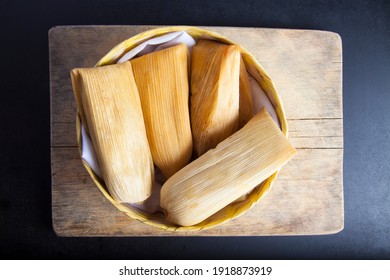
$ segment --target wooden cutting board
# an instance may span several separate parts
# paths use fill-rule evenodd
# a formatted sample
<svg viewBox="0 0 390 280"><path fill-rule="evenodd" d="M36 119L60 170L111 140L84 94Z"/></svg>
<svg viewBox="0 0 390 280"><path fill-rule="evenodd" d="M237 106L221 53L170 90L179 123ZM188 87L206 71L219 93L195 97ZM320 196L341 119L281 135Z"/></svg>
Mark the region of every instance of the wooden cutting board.
<svg viewBox="0 0 390 280"><path fill-rule="evenodd" d="M120 212L105 199L93 182L82 164L77 146L75 129L76 107L69 74L71 69L78 67L91 67L115 45L136 34L157 26L69 26L52 28L49 33L51 109L51 139L52 211L53 227L57 235L64 236L248 236L275 235L302 235L329 234L341 231L344 225L343 192L343 125L342 102L342 47L340 37L334 33L321 31L230 27L202 27L217 32L240 44L252 53L262 65L273 80L284 104L289 127L289 137L299 154L282 169L270 192L251 209L241 217L212 229L196 232L184 232L174 233L160 230L131 219Z"/></svg>

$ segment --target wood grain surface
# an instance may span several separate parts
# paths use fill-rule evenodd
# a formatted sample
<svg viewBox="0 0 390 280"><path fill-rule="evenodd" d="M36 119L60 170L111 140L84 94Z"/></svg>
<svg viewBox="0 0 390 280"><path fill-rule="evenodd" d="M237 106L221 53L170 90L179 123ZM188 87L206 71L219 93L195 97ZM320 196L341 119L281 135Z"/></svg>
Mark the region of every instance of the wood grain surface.
<svg viewBox="0 0 390 280"><path fill-rule="evenodd" d="M77 146L75 125L76 115L76 107L70 80L70 70L77 67L91 67L115 45L136 34L157 27L155 26L64 26L52 28L49 33L51 109L52 216L54 232L61 236L250 236L273 235L312 235L337 233L344 227L343 182L343 125L342 102L342 49L340 37L334 33L322 31L225 27L202 27L217 32L243 46L253 54L271 77L283 101L289 126L289 137L292 143L298 150L298 155L282 169L269 193L244 215L223 225L207 230L195 232L169 232L149 226L131 219L119 211L105 199L93 182L82 164Z"/></svg>

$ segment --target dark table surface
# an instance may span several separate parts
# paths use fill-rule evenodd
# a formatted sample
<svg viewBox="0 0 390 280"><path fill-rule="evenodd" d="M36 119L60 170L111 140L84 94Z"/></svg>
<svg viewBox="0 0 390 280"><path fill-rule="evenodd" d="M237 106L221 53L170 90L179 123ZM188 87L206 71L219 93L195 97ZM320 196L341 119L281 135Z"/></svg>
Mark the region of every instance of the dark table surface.
<svg viewBox="0 0 390 280"><path fill-rule="evenodd" d="M7 259L198 259L375 259L390 259L390 35L390 1L245 1L128 1L122 0L100 1L0 1L1 60L0 105L0 258ZM50 131L48 47L48 30L55 25L140 25L194 25L290 28L325 30L340 33L343 46L344 169L345 229L338 234L319 236L263 237L148 238L58 238L52 230L51 214Z"/></svg>

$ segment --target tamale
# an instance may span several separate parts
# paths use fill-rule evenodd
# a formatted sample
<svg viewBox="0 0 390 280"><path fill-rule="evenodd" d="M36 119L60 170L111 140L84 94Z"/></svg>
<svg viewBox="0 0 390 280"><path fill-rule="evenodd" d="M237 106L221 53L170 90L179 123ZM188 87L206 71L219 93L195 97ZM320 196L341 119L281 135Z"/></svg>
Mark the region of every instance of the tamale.
<svg viewBox="0 0 390 280"><path fill-rule="evenodd" d="M148 143L138 91L134 79L130 61L122 64L91 68L80 68L72 70L71 75L74 91L83 123L87 126L99 164L106 187L114 199L119 202L130 203L142 202L151 195L154 178L154 167Z"/></svg>
<svg viewBox="0 0 390 280"><path fill-rule="evenodd" d="M227 45L209 40L201 40L193 47L191 61L191 121L194 144L195 155L200 156L208 150L215 147L218 143L237 131L239 119L239 83L240 61L240 52L238 47L233 45Z"/></svg>
<svg viewBox="0 0 390 280"><path fill-rule="evenodd" d="M189 96L188 73L189 54L186 45L181 44L176 46L142 56L131 61L133 68L135 80L139 90L140 97L150 148L154 162L167 179L188 163L191 159L193 146L189 112Z"/></svg>
<svg viewBox="0 0 390 280"><path fill-rule="evenodd" d="M241 56L240 60L240 64L239 87L239 123L238 127L239 129L243 127L253 116L254 115L253 108L251 93L251 90L249 78L245 65L244 61Z"/></svg>
<svg viewBox="0 0 390 280"><path fill-rule="evenodd" d="M257 114L241 129L217 145L215 149L210 150L186 166L166 181L161 190L161 198L160 203L166 214L169 221L182 226L191 226L199 223L253 189L263 181L277 171L295 155L296 151L273 121L267 111L263 109Z"/></svg>

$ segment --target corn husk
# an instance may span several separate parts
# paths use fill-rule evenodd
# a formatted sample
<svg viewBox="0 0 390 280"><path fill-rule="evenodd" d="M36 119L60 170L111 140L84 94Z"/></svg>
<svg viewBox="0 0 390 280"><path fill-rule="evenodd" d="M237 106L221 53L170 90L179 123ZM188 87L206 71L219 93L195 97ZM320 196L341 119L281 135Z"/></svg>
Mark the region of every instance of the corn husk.
<svg viewBox="0 0 390 280"><path fill-rule="evenodd" d="M191 226L201 222L251 190L279 169L297 153L276 125L266 110L264 108L240 130L222 142L214 149L210 150L175 174L162 186L160 203L167 215L167 219L173 223L183 226Z"/></svg>
<svg viewBox="0 0 390 280"><path fill-rule="evenodd" d="M191 67L191 121L194 144L195 155L200 156L208 150L215 147L218 143L237 131L239 119L239 83L240 61L240 52L238 46L221 44L215 41L207 40L200 40L193 48L192 52Z"/></svg>
<svg viewBox="0 0 390 280"><path fill-rule="evenodd" d="M83 124L87 127L99 164L106 187L112 196L117 202L132 203L141 202L147 199L151 194L154 181L154 167L147 139L138 91L134 79L130 61L122 64L94 68L74 69L71 73L73 87Z"/></svg>
<svg viewBox="0 0 390 280"><path fill-rule="evenodd" d="M153 159L156 165L167 179L190 161L192 154L192 137L189 113L189 104L188 66L189 54L186 45L182 44L142 56L131 61L133 68L135 78L139 91L149 143Z"/></svg>
<svg viewBox="0 0 390 280"><path fill-rule="evenodd" d="M251 94L251 90L249 77L243 60L241 56L240 61L240 65L239 88L239 126L238 124L239 129L243 127L253 116L254 114Z"/></svg>

